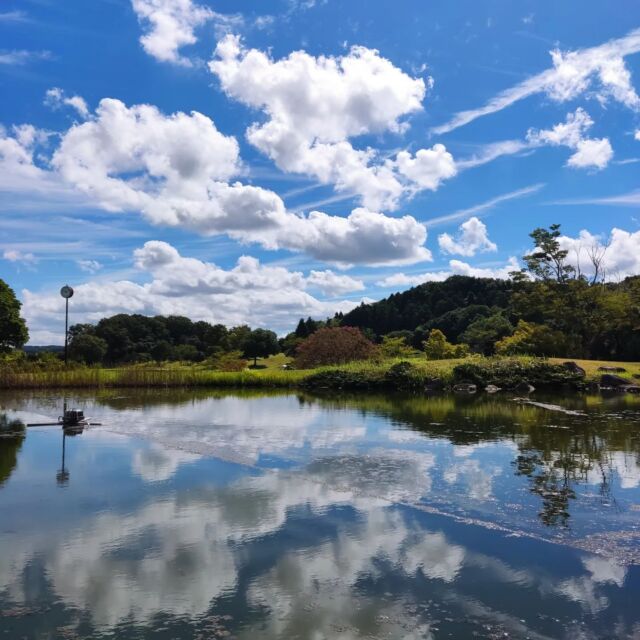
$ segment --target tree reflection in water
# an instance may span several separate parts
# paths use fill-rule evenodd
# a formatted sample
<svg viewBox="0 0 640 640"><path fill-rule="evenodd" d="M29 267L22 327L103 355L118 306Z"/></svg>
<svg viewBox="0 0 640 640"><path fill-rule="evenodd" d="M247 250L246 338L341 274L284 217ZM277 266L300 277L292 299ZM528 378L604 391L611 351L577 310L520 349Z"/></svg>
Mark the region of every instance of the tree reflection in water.
<svg viewBox="0 0 640 640"><path fill-rule="evenodd" d="M562 404L571 409L589 410L586 416L553 413L538 407L510 402L507 398L482 395L464 397L447 395L432 397L417 396L347 396L340 398L321 398L319 402L333 407L358 408L364 413L373 412L405 425L431 438L445 438L455 445L473 445L488 441L511 440L517 445L518 453L512 463L515 475L528 478L530 492L541 499L540 521L547 527L570 527L571 505L578 497L576 488L580 485L597 483L602 502L617 506L612 490L615 475L619 474L622 456L624 464L629 463L640 470L640 437L638 433L638 412L640 405L636 398L626 396L604 399L598 396L573 396L562 399Z"/></svg>
<svg viewBox="0 0 640 640"><path fill-rule="evenodd" d="M25 425L19 420L11 419L5 414L0 414L0 487L7 481L15 469L17 464L18 454L23 442L25 435Z"/></svg>

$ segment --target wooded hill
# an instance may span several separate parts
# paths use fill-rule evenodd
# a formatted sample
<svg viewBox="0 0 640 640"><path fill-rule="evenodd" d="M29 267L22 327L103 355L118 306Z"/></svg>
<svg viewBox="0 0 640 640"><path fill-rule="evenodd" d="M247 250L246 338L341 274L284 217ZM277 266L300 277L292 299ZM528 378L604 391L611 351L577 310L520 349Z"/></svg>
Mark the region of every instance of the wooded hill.
<svg viewBox="0 0 640 640"><path fill-rule="evenodd" d="M461 276L453 276L443 282L429 282L400 293L396 293L375 303L363 304L343 316L340 320L341 324L369 330L379 336L395 332L421 330L427 334L431 328L437 328L443 331L449 340L458 342L461 335L473 321L479 318L490 316L497 312L506 311L509 307L514 285L512 281L499 280Z"/></svg>
<svg viewBox="0 0 640 640"><path fill-rule="evenodd" d="M516 278L508 281L460 276L454 276L443 282L429 282L373 303L361 305L338 319L340 324L357 327L377 341L384 335L403 335L414 347L419 347L433 328L441 330L450 342L467 342L475 352L493 354L497 341L528 332L530 340L520 345L513 345L512 353L636 361L640 359L640 276L629 277L618 283L589 282L583 278L569 278L563 281L549 279L533 281Z"/></svg>

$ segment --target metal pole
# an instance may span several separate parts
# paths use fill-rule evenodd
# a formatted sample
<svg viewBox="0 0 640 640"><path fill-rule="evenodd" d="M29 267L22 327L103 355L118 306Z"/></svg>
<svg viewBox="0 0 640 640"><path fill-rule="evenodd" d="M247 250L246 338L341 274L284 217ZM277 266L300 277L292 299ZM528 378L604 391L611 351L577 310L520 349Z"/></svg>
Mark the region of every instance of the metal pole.
<svg viewBox="0 0 640 640"><path fill-rule="evenodd" d="M69 299L73 296L74 292L72 288L68 285L64 285L60 291L61 296L65 299L66 303L65 308L65 333L64 354L64 358L65 366L67 365L68 357L68 319Z"/></svg>
<svg viewBox="0 0 640 640"><path fill-rule="evenodd" d="M67 366L68 356L67 351L68 353L68 318L69 300L70 299L66 298L65 319L65 337L64 354L64 358L65 366Z"/></svg>

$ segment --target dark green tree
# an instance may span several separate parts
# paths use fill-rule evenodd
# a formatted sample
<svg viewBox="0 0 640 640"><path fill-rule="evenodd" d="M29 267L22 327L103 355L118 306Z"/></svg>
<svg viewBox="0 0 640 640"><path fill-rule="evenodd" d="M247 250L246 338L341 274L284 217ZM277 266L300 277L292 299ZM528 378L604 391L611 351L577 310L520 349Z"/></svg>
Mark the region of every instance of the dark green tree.
<svg viewBox="0 0 640 640"><path fill-rule="evenodd" d="M24 320L20 315L21 304L16 297L14 292L4 281L0 279L0 352L6 352L12 349L20 348L28 341L29 337L28 329Z"/></svg>
<svg viewBox="0 0 640 640"><path fill-rule="evenodd" d="M231 350L244 351L245 344L251 332L251 328L247 325L240 325L230 329L227 337L228 347Z"/></svg>
<svg viewBox="0 0 640 640"><path fill-rule="evenodd" d="M277 336L273 331L262 329L254 329L249 335L245 342L243 352L245 357L254 359L254 367L257 366L257 357L264 358L279 352L279 344Z"/></svg>
<svg viewBox="0 0 640 640"><path fill-rule="evenodd" d="M486 355L491 355L494 351L494 346L496 342L513 333L514 327L502 313L497 313L487 317L479 317L467 327L460 337L460 341L469 345L474 352L480 353Z"/></svg>
<svg viewBox="0 0 640 640"><path fill-rule="evenodd" d="M166 340L161 340L155 344L152 348L150 353L153 359L159 362L165 361L170 359L172 355L173 349L172 345Z"/></svg>
<svg viewBox="0 0 640 640"><path fill-rule="evenodd" d="M88 364L96 364L102 362L107 352L108 346L105 340L90 333L86 332L78 335L72 340L69 346L69 355L71 359Z"/></svg>
<svg viewBox="0 0 640 640"><path fill-rule="evenodd" d="M296 337L304 339L316 332L319 328L324 327L326 323L322 321L318 321L314 320L309 316L306 320L301 318L295 330Z"/></svg>
<svg viewBox="0 0 640 640"><path fill-rule="evenodd" d="M181 360L194 362L202 359L200 353L196 347L192 344L181 344L174 347L172 355L173 360Z"/></svg>

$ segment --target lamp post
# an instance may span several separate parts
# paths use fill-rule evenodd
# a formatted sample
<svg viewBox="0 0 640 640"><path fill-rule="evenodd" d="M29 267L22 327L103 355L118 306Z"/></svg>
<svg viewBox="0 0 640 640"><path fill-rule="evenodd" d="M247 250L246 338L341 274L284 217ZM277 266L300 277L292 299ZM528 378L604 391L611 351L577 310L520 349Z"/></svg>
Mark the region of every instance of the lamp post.
<svg viewBox="0 0 640 640"><path fill-rule="evenodd" d="M66 285L61 288L60 292L61 296L65 299L65 335L64 354L64 358L65 366L67 365L68 355L68 319L69 299L74 295L74 290L68 285Z"/></svg>

